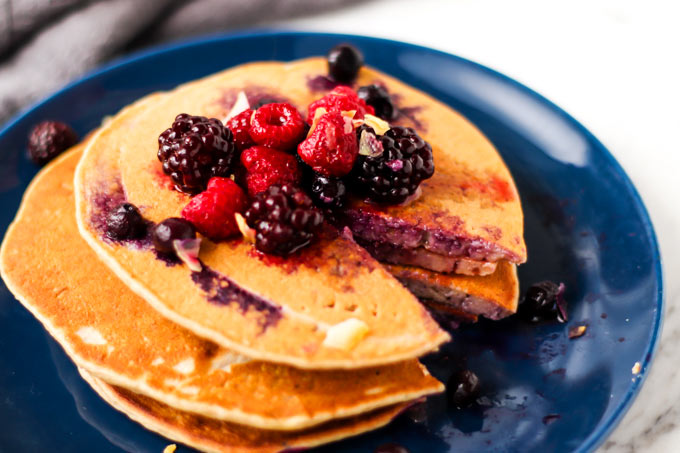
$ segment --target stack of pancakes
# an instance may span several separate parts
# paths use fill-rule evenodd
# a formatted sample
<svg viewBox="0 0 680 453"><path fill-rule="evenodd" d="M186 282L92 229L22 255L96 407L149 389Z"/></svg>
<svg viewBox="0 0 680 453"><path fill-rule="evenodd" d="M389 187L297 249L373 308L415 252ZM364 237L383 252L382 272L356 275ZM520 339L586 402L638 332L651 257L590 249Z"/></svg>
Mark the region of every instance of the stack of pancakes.
<svg viewBox="0 0 680 453"><path fill-rule="evenodd" d="M500 157L486 139L458 114L423 94L371 68L362 68L357 84L383 83L408 115L401 115L394 123L412 126L434 147L435 176L422 184L422 196L408 205L381 208L356 199L340 214L337 227L291 258L275 259L255 253L251 244L241 239L215 243L203 238L199 270L158 256L148 238L131 241L112 241L105 236L105 216L122 202L134 203L150 223L178 216L190 197L173 189L156 158L158 136L180 112L223 119L232 108L238 93L243 92L252 104L259 96L289 101L301 110L323 94L308 82L325 73L325 59L315 58L285 64L273 62L244 65L180 87L171 92L151 95L122 110L80 145L48 165L29 186L22 205L3 242L0 261L3 278L14 294L45 326L81 370L81 374L106 401L146 427L204 451L268 452L310 447L383 426L412 403L444 389L417 360L450 339L421 302L471 320L482 314L495 319L516 311L517 283L514 265L525 260L521 208L514 184Z"/></svg>

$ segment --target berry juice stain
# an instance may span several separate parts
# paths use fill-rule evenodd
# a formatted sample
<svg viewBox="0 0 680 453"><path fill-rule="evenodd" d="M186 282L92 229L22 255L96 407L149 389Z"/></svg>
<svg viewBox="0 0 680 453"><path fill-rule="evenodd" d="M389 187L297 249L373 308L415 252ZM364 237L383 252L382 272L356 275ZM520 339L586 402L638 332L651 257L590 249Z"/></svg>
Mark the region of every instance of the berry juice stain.
<svg viewBox="0 0 680 453"><path fill-rule="evenodd" d="M314 92L321 92L330 91L339 86L344 84L338 82L333 80L328 77L323 75L308 78L307 85L310 90Z"/></svg>
<svg viewBox="0 0 680 453"><path fill-rule="evenodd" d="M258 320L263 332L269 327L277 324L283 316L281 307L240 287L229 278L211 269L203 264L201 272L192 272L192 279L206 294L209 301L216 304L223 305L227 305L236 304L243 315L252 309L258 312L263 316Z"/></svg>

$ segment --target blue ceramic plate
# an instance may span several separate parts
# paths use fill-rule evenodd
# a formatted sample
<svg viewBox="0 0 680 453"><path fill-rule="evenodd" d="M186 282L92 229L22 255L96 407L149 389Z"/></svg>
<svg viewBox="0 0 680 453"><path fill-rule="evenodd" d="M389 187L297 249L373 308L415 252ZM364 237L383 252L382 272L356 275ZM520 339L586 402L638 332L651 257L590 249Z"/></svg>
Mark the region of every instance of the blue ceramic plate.
<svg viewBox="0 0 680 453"><path fill-rule="evenodd" d="M362 49L368 63L446 102L474 122L499 149L518 184L526 217L526 238L530 259L519 271L523 290L533 282L546 279L566 282L570 316L568 324L528 325L512 318L496 323L482 321L454 332L455 341L426 362L436 376L444 380L461 365L476 372L483 383L483 396L475 407L460 411L447 409L444 397L431 398L425 413L404 415L382 430L323 448L319 451L370 452L379 444L393 440L415 452L544 451L591 451L604 440L624 414L641 386L657 343L662 313L662 281L659 254L653 229L641 200L622 169L598 140L564 111L529 89L500 74L466 60L437 51L398 42L354 36L302 33L262 33L210 38L151 51L113 64L63 89L9 124L0 134L0 234L12 220L27 185L37 170L25 157L25 142L30 126L44 119L62 119L83 134L99 125L101 119L142 96L245 62L260 60L290 60L323 53L340 41L350 41ZM74 366L36 320L0 285L0 451L110 451L160 452L168 441L138 426L100 400L78 375ZM587 333L579 339L568 340L569 327L587 324ZM642 364L640 374L630 372L636 362Z"/></svg>

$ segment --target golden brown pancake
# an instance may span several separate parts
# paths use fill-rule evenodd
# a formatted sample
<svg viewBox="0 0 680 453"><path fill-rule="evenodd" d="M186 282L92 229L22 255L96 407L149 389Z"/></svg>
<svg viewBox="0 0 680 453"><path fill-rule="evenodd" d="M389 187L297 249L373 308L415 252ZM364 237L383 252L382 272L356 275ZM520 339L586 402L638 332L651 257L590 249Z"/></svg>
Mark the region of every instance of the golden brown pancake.
<svg viewBox="0 0 680 453"><path fill-rule="evenodd" d="M149 103L139 111L128 109L109 122L90 142L76 172L76 214L81 234L95 251L124 282L164 316L205 338L252 358L307 368L356 368L388 364L414 358L433 350L449 339L414 296L346 234L326 236L295 256L280 260L259 256L251 245L240 239L216 244L205 239L200 256L205 266L199 274L182 265L169 266L143 243L117 243L103 239L102 221L108 208L126 198L140 209L145 218L155 222L171 216L178 216L189 198L159 181L156 145L159 129L171 123L175 111L186 110L196 114L207 114L209 109L198 85L198 93L186 92L187 87ZM367 335L347 348L337 347L325 339L349 334L344 330L350 319L367 326ZM195 108L185 105L191 98Z"/></svg>
<svg viewBox="0 0 680 453"><path fill-rule="evenodd" d="M25 193L22 205L4 240L0 254L0 268L7 285L17 297L45 326L78 365L110 383L127 388L186 411L266 429L290 430L303 428L335 418L345 417L416 398L442 390L443 386L415 360L381 367L349 371L309 371L247 359L201 338L164 318L124 285L97 257L80 236L76 225L72 180L82 149L75 149L43 169Z"/></svg>
<svg viewBox="0 0 680 453"><path fill-rule="evenodd" d="M111 386L92 376L85 370L79 369L82 376L103 399L112 406L148 429L169 438L205 452L226 453L270 453L309 448L360 434L384 426L400 413L407 408L408 404L395 405L366 414L330 422L307 430L294 432L264 431L179 411L152 399L119 387Z"/></svg>
<svg viewBox="0 0 680 453"><path fill-rule="evenodd" d="M495 320L503 318L516 312L518 303L519 283L516 271L516 266L505 261L501 261L493 274L486 276L449 275L435 272L417 267L385 264L386 268L427 305L436 310L447 312L457 315L464 315L482 316Z"/></svg>

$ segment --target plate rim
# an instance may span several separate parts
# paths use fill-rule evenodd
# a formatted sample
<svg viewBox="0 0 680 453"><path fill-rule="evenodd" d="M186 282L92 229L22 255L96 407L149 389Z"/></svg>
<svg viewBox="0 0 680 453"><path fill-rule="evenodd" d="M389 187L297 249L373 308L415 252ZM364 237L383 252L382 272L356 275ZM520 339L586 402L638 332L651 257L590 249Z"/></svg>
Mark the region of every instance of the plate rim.
<svg viewBox="0 0 680 453"><path fill-rule="evenodd" d="M40 99L12 116L0 129L0 144L10 131L25 119L41 109L45 105L83 84L104 74L128 66L157 55L191 47L197 47L216 42L244 40L244 41L283 36L293 38L326 37L343 41L361 40L388 43L412 50L423 51L459 61L511 85L530 97L545 105L549 110L571 124L592 143L615 173L619 175L624 186L632 196L632 201L636 209L641 213L643 225L651 240L656 282L658 289L656 296L656 313L644 357L641 370L626 392L622 400L607 419L584 439L575 451L582 452L592 452L605 441L619 424L634 402L648 375L659 345L662 331L666 302L664 267L658 240L650 215L637 189L628 175L607 147L579 121L559 106L528 86L496 70L466 58L440 50L397 40L352 34L255 28L244 31L215 33L154 46L113 60L92 70L49 95Z"/></svg>

